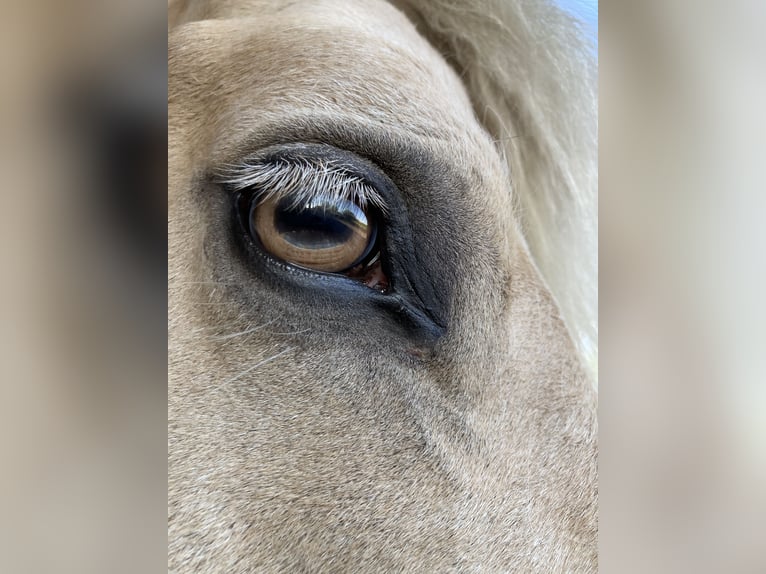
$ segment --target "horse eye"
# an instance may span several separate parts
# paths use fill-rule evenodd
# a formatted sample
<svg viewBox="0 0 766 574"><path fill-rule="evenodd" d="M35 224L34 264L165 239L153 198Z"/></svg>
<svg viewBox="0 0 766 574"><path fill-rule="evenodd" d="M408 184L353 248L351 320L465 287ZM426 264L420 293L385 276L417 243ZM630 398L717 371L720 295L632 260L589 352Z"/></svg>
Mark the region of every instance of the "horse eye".
<svg viewBox="0 0 766 574"><path fill-rule="evenodd" d="M290 198L258 200L255 196L251 201L249 212L249 233L258 239L266 251L280 259L297 266L311 270L329 273L340 273L350 271L368 261L376 244L377 229L374 219L361 207L352 201L343 199L319 198L297 204Z"/></svg>

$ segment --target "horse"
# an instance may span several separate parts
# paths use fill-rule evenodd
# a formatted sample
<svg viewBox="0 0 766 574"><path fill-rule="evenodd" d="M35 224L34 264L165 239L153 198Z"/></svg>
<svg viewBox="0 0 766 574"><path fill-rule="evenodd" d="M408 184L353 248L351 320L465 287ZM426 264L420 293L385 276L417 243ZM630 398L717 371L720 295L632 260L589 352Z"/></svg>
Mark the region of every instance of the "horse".
<svg viewBox="0 0 766 574"><path fill-rule="evenodd" d="M577 22L553 4L540 0L170 0L168 8L168 567L172 572L597 572L597 437L595 369L595 278L596 102L594 53Z"/></svg>

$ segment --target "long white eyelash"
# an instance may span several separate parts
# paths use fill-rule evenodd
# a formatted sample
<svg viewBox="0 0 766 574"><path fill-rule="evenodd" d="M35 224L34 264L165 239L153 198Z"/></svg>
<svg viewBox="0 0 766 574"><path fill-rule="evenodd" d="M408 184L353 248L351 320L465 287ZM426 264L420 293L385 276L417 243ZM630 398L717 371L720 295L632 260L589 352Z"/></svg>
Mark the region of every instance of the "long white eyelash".
<svg viewBox="0 0 766 574"><path fill-rule="evenodd" d="M341 164L336 162L301 158L293 158L289 160L253 161L227 167L220 175L220 180L235 190L241 190L253 187L259 191L259 200L290 198L292 208L312 202L323 201L351 200L361 207L373 206L386 213L386 204L378 191L360 177L353 174Z"/></svg>

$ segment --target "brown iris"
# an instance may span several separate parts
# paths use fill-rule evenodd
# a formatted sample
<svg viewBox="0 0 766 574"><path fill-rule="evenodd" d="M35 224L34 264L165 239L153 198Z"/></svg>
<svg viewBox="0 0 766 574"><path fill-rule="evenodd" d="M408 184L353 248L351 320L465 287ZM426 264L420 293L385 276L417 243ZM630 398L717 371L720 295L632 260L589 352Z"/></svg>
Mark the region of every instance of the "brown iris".
<svg viewBox="0 0 766 574"><path fill-rule="evenodd" d="M288 198L278 199L268 199L254 205L250 212L249 221L251 233L258 237L264 248L273 255L291 264L316 271L335 273L346 271L364 262L375 246L376 232L375 224L364 210L353 201L342 199L317 198L297 205Z"/></svg>

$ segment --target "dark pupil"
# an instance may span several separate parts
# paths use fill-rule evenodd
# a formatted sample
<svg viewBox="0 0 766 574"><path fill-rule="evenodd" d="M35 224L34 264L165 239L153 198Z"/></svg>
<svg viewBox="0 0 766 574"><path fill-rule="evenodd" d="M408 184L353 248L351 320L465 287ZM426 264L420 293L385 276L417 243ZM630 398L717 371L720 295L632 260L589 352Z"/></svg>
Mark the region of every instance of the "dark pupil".
<svg viewBox="0 0 766 574"><path fill-rule="evenodd" d="M284 199L278 205L274 213L274 227L282 235L285 240L299 248L310 249L322 249L336 247L348 242L352 238L355 228L359 228L363 233L367 223L364 212L352 202L346 201L341 201L337 203L292 207L290 201Z"/></svg>

